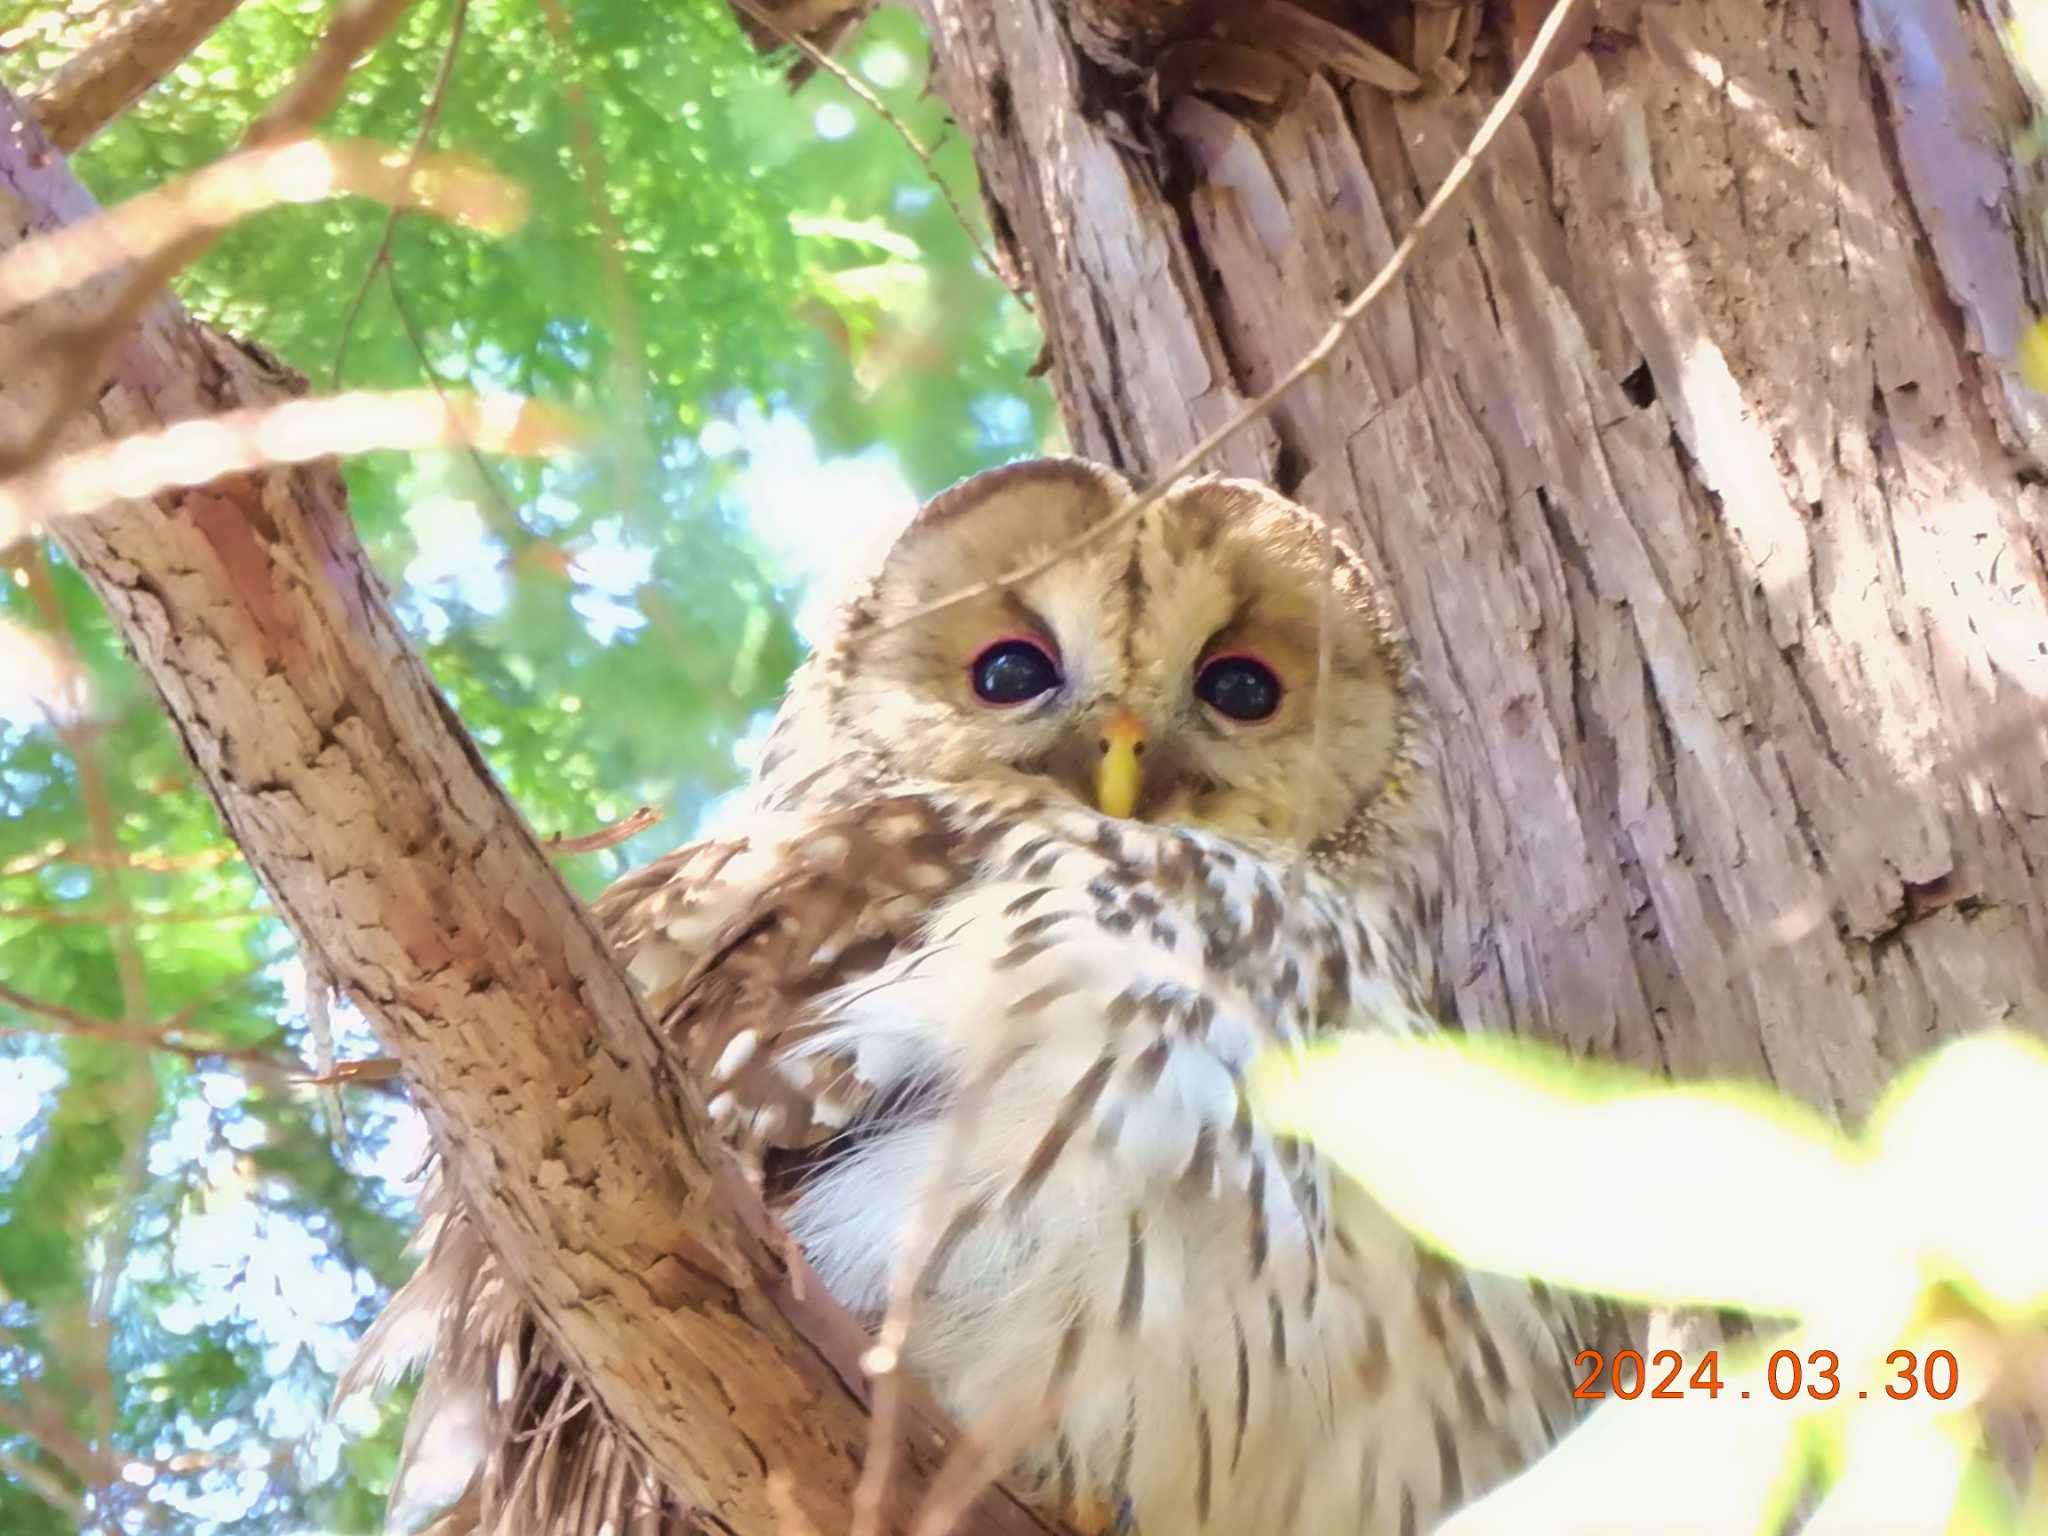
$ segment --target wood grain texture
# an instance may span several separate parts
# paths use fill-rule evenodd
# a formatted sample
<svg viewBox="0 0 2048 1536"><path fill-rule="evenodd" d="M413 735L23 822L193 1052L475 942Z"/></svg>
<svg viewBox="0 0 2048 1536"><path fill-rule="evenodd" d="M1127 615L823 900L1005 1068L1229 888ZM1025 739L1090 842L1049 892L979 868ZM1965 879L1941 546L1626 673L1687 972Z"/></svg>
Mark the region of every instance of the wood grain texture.
<svg viewBox="0 0 2048 1536"><path fill-rule="evenodd" d="M1830 1109L1859 1111L1893 1070L1947 1034L2048 1018L2048 784L2041 765L2048 664L2041 409L2010 361L2043 269L2036 174L2005 152L2020 100L1984 14L1952 0L1834 0L1761 12L1742 0L1602 0L1591 46L1546 83L1447 234L1332 360L1213 467L1260 477L1348 524L1391 579L1446 727L1457 885L1443 940L1465 1020L1675 1071L1761 1076ZM1064 7L1051 0L921 0L935 39L938 84L976 143L997 226L1040 293L1055 383L1078 449L1140 474L1169 460L1297 358L1383 259L1478 125L1486 86L1394 96L1327 70L1277 109L1196 92L1148 112L1142 91L1086 91Z"/></svg>
<svg viewBox="0 0 2048 1536"><path fill-rule="evenodd" d="M351 526L336 467L245 476L63 522L56 537L99 594L154 684L233 833L307 951L360 1004L430 1117L447 1168L561 1348L639 1445L701 1510L704 1530L776 1530L790 1509L820 1530L838 1527L856 1484L868 1421L857 1391L859 1336L812 1282L800 1304L751 1195L702 1156L702 1110L685 1096L632 990L410 649ZM68 446L291 394L303 387L272 359L205 328L165 301L119 349L93 415L67 431ZM92 203L18 104L0 92L0 249L91 213ZM0 323L0 441L20 435L40 412L45 384L36 331L89 316L107 293L99 282ZM941 1432L929 1413L911 1413L901 1492L907 1503L934 1470ZM991 1494L972 1517L982 1531L1042 1531L1015 1503Z"/></svg>

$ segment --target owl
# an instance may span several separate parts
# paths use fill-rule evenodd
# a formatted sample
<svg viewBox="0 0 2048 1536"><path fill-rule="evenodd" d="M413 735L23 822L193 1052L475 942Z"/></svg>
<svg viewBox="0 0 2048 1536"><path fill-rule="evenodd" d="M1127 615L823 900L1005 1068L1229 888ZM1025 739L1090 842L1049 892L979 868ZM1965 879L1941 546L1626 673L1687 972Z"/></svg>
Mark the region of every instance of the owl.
<svg viewBox="0 0 2048 1536"><path fill-rule="evenodd" d="M625 877L596 903L602 927L694 1076L709 1114L834 1297L871 1328L902 1308L903 1363L971 1434L1023 1431L1010 1483L1082 1532L1409 1536L1522 1465L1566 1427L1570 1358L1554 1303L1528 1285L1462 1271L1423 1250L1313 1150L1262 1125L1245 1091L1254 1058L1338 1031L1442 1028L1433 944L1443 832L1424 707L1407 645L1370 571L1329 526L1264 486L1219 478L1188 479L1132 516L1133 488L1107 468L1050 458L967 479L923 508L792 683L749 790L709 837ZM449 1419L480 1432L485 1454L443 1530L534 1533L685 1529L685 1514L580 1397L460 1210L441 1194L423 1268L377 1326L365 1369L388 1370L421 1340L431 1352L408 1453Z"/></svg>

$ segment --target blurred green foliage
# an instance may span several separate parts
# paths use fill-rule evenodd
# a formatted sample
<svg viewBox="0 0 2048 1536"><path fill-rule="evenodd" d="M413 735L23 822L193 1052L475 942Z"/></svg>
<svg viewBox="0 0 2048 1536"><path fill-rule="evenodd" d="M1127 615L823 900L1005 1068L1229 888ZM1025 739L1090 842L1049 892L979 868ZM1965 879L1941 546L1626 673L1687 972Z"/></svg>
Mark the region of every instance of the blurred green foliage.
<svg viewBox="0 0 2048 1536"><path fill-rule="evenodd" d="M347 467L355 517L436 677L539 832L586 833L648 802L669 819L622 848L572 860L567 873L583 891L687 835L704 806L739 779L734 752L773 701L800 649L789 616L801 579L751 527L760 460L794 431L824 462L890 460L917 494L1047 444L1051 401L1025 374L1040 344L1035 322L978 263L973 244L895 131L825 75L792 96L777 61L758 61L719 0L573 0L566 57L536 0L473 0L433 141L525 184L534 214L516 234L495 240L412 216L397 224L386 270L372 271L386 210L353 199L275 209L234 230L179 286L192 310L279 353L321 387L511 388L588 409L613 429L592 455L557 464L371 454ZM327 1393L349 1343L402 1276L421 1126L396 1092L345 1089L346 1131L332 1123L333 1094L299 1082L318 1055L297 957L96 602L61 563L41 586L24 563L0 583L0 981L18 1000L0 999L0 1531L36 1536L79 1528L52 1494L95 1498L94 1519L112 1528L207 1532L370 1532L382 1517L404 1401L328 1415ZM248 0L170 79L73 158L77 173L108 203L217 158L288 78L331 14L318 0ZM424 0L359 70L325 131L411 146L458 6ZM968 149L923 88L924 44L908 14L885 9L841 53L930 146L963 207L976 207ZM26 88L105 19L101 9L0 0L0 79ZM79 755L103 766L121 867L96 853ZM582 80L604 167L595 185L581 173L569 80ZM359 1020L342 1010L331 1023L339 1056L376 1054ZM614 285L599 235L599 206L620 236L627 288ZM117 935L132 934L145 995L126 997ZM101 921L120 901L145 919L123 930ZM834 541L830 498L820 498L814 538Z"/></svg>

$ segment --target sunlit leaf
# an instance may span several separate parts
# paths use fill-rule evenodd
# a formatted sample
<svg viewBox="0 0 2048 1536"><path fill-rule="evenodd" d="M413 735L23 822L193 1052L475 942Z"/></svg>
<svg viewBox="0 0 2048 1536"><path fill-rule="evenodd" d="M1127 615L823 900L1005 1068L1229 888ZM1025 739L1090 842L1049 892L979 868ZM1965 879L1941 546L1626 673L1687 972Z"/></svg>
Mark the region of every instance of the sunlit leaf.
<svg viewBox="0 0 2048 1536"><path fill-rule="evenodd" d="M1930 1412L1922 1403L1885 1403L1845 1413L1836 1426L1839 1469L1818 1509L1803 1528L1807 1536L1863 1536L1872 1531L1951 1532L2005 1530L1984 1502L1981 1487L1968 1509L1969 1521L1957 1524L1955 1517L1967 1512L1961 1502L1964 1481L1982 1439L1972 1422L1958 1415ZM1989 1528L1980 1522L1994 1517Z"/></svg>
<svg viewBox="0 0 2048 1536"><path fill-rule="evenodd" d="M2036 319L2021 335L2018 348L2018 365L2021 378L2030 387L2037 391L2048 392L2048 320Z"/></svg>
<svg viewBox="0 0 2048 1536"><path fill-rule="evenodd" d="M1277 1127L1311 1138L1401 1221L1468 1264L1630 1299L1747 1308L1767 1314L1803 1315L1837 1305L1897 1264L1873 1255L1890 1241L1869 1219L1868 1190L1843 1139L1816 1116L1764 1090L1734 1085L1674 1087L1659 1079L1586 1066L1515 1042L1359 1034L1293 1059L1269 1056L1255 1081L1258 1100Z"/></svg>
<svg viewBox="0 0 2048 1536"><path fill-rule="evenodd" d="M2048 1314L2048 1219L2043 1219L2042 1170L2048 1169L2048 1045L2017 1033L1996 1030L1951 1043L1897 1079L1873 1115L1869 1131L1890 1221L1915 1233L1926 1278L1950 1281L2003 1317Z"/></svg>
<svg viewBox="0 0 2048 1536"><path fill-rule="evenodd" d="M1732 1374L1718 1399L1692 1393L1676 1401L1615 1401L1600 1409L1532 1468L1439 1526L1439 1536L1530 1536L1534 1533L1656 1533L1660 1536L1774 1536L1808 1480L1816 1459L1815 1417L1810 1404L1778 1400L1766 1389L1758 1370Z"/></svg>

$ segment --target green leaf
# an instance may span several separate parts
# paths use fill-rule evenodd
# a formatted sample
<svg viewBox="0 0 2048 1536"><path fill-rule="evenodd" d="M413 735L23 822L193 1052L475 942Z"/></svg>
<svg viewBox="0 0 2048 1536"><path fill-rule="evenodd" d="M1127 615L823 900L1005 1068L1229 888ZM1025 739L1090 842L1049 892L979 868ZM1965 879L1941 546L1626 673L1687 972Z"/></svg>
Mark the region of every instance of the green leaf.
<svg viewBox="0 0 2048 1536"><path fill-rule="evenodd" d="M1995 1317L2048 1316L2048 1220L2025 1218L2041 1209L2040 1171L2048 1167L2048 1046L2012 1031L1989 1031L1947 1045L1897 1078L1881 1101L1867 1132L1890 1221L1915 1233L1925 1280L1953 1284Z"/></svg>
<svg viewBox="0 0 2048 1536"><path fill-rule="evenodd" d="M1405 1038L1361 1032L1293 1059L1269 1055L1254 1078L1255 1101L1279 1129L1310 1138L1403 1223L1466 1264L1637 1301L1744 1308L1774 1316L1830 1310L1887 1267L1870 1253L1886 1244L1868 1220L1867 1190L1846 1142L1817 1116L1765 1090L1735 1085L1675 1087L1658 1078L1588 1065L1518 1042L1466 1037ZM1886 1317L1898 1311L1898 1297L1883 1297Z"/></svg>

